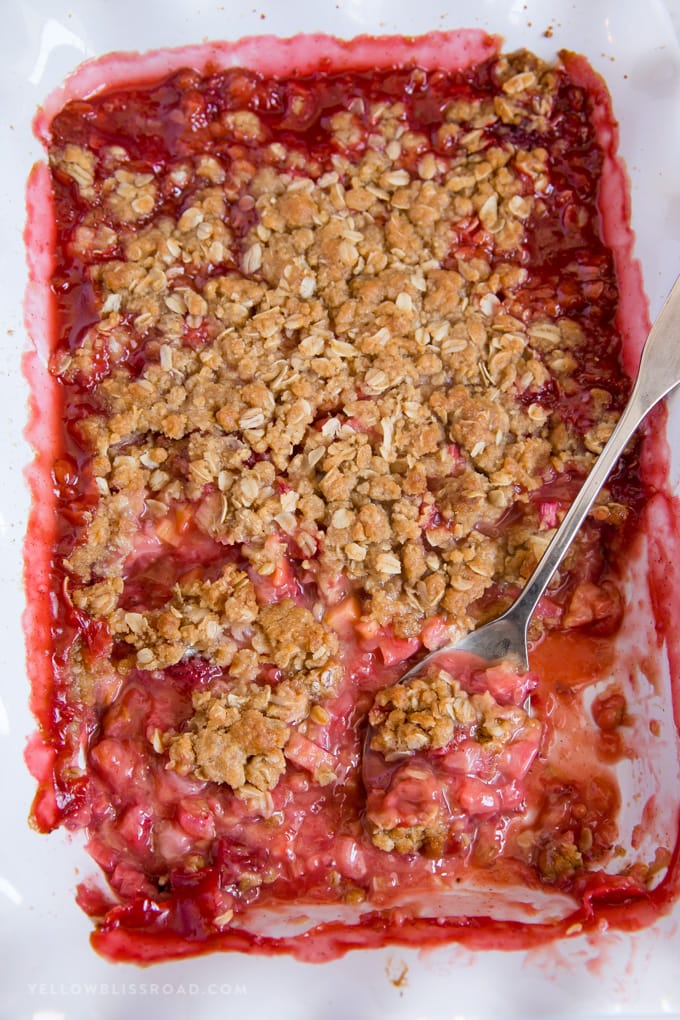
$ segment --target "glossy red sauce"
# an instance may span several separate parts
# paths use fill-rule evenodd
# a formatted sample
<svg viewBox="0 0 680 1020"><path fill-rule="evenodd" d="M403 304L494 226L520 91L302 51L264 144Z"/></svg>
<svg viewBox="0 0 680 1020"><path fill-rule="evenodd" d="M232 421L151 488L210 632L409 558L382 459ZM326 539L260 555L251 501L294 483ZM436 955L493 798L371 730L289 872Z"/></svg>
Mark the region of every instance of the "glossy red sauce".
<svg viewBox="0 0 680 1020"><path fill-rule="evenodd" d="M51 187L45 170L37 167L29 187L27 243L33 280L26 312L38 353L25 363L35 398L29 436L39 455L29 474L35 500L26 543L27 637L34 712L42 729L29 746L28 761L40 785L32 814L39 829L88 827L88 849L123 902L84 883L78 901L99 923L92 942L106 957L146 962L219 949L283 953L320 962L352 949L389 944L428 946L457 940L475 948L522 948L606 923L630 930L650 923L673 903L680 881L677 844L664 880L651 892L635 869L623 876L587 871L569 885L575 908L560 922L531 924L482 918L416 918L384 901L354 925L332 920L294 937L259 936L234 927L216 934L207 919L232 908L238 915L256 896L235 891L234 881L244 868L275 871L278 880L257 893L258 904L333 900L335 872L354 887L381 870L382 852L360 840L364 793L358 774L363 729L356 727L376 687L385 685L416 648L385 633L357 638L349 626L344 638L352 683L339 694L323 750L341 763L348 780L337 799L310 786L301 770L285 777L274 792L275 806L290 811L308 849L304 861L288 852L294 833L283 831L262 845L233 801L194 781L146 764L149 731L190 715L190 691L214 678L207 663L182 664L153 676L153 685L133 672L110 707L93 704L76 716L66 694L65 655L74 636L83 630L93 656L111 652L108 634L70 609L59 593L65 575L60 565L94 500L77 421L89 397L87 382L62 390L44 369L44 357L74 344L94 318L92 295L63 249L78 218L72 195L62 182ZM494 94L493 39L471 31L417 42L366 40L344 45L316 39L243 44L226 62L223 47L153 55L146 65L123 58L89 66L69 87L74 100L58 113L69 93L51 97L37 123L38 133L54 142L79 139L91 147L123 141L140 170L160 168L194 147L234 145L221 135L214 113L245 97L271 129L323 166L329 157L322 118L358 97L401 96L412 126L428 131L452 95ZM510 127L501 127L496 140L563 145L565 157L555 163L554 189L559 199L533 228L525 256L531 271L531 294L518 294L518 309L545 307L581 320L592 342L583 351L579 382L611 391L616 406L622 407L630 384L620 369L620 337L625 368L635 367L647 323L639 269L632 261L625 176L616 158L616 128L605 87L581 57L565 56L565 77L550 138L523 139ZM633 509L625 531L603 552L601 527L589 523L590 552L571 582L618 573L622 547L644 526L651 544L650 581L660 634L668 640L672 677L680 675L680 646L671 626L677 599L677 508L663 492L651 493L665 477L664 449L651 438L625 462L611 482L614 495ZM604 839L620 805L609 765L625 754L626 705L614 689L599 696L592 709L593 746L569 777L528 773L517 804L529 803L548 832L589 826ZM574 692L605 675L614 658L617 619L608 608L588 628L551 635L533 650L532 668L539 679L532 698L549 734L572 736L583 720ZM178 535L153 546L128 572L125 597L128 608L160 598L182 572L224 560L225 549L183 528L178 506ZM290 571L257 591L261 603L285 596L306 601L305 580L290 549ZM570 228L572 202L584 202L601 175L599 206L589 205L588 247L575 249ZM389 863L394 884L418 894L427 865L408 856ZM188 843L206 851L209 862L194 870L161 871ZM506 820L500 830L478 821L477 865L489 864L494 839L506 839ZM563 478L536 496L548 526L556 505L572 496ZM83 738L82 722L91 740L88 778L69 778L67 766ZM551 389L526 397L559 409L584 430L590 423ZM499 870L530 892L538 880L526 867L503 861ZM251 225L247 214L234 207L230 224L237 238ZM587 266L599 269L592 292L578 283ZM510 765L499 771L498 798L513 782ZM236 58L260 73L219 69ZM165 844L159 856L149 838L152 825ZM159 75L191 63L202 72L179 70L159 82ZM434 68L414 84L412 66ZM481 238L456 238L473 252ZM79 100L104 80L108 90ZM175 197L168 192L165 207L175 213ZM133 377L143 362L131 358L129 368ZM236 820L241 842L228 836ZM178 107L184 114L180 121L167 114Z"/></svg>

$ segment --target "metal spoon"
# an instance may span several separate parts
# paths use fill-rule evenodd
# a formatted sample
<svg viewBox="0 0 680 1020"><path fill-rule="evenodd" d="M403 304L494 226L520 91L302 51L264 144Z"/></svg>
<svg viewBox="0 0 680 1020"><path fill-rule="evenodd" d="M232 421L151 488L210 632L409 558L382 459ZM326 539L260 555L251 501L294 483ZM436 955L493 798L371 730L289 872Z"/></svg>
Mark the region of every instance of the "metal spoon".
<svg viewBox="0 0 680 1020"><path fill-rule="evenodd" d="M400 678L399 683L418 673L436 657L461 651L491 662L509 658L521 673L529 669L527 635L529 622L543 593L566 554L595 499L629 440L651 409L680 383L680 276L676 281L647 339L642 355L635 384L627 404L611 436L527 583L511 607L500 616L455 642L429 653Z"/></svg>

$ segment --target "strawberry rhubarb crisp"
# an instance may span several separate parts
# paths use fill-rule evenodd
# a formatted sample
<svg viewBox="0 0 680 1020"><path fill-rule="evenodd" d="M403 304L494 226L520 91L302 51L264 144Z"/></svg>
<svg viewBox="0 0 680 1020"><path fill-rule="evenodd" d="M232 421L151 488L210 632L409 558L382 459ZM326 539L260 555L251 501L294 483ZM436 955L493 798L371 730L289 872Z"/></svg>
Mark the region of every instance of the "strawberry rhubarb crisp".
<svg viewBox="0 0 680 1020"><path fill-rule="evenodd" d="M610 687L587 706L574 690L602 677L622 614L619 553L635 532L644 492L634 448L603 494L533 621L534 673L448 661L401 685L395 681L419 656L502 612L521 589L614 426L630 385L619 363L618 292L612 254L602 241L597 200L603 157L593 126L593 98L568 72L522 51L454 71L399 67L279 77L244 70L180 71L160 80L109 89L66 104L50 123L49 160L56 234L51 288L56 330L49 365L61 419L52 464L55 528L50 571L51 682L39 709L43 751L34 817L39 828L82 830L108 885L80 887L80 902L97 921L96 945L111 956L151 959L219 946L296 949L300 931L337 933L334 951L375 939L455 938L463 917L556 929L590 918L594 896L641 897L667 859L632 866L621 843L615 763L625 752L631 705ZM559 670L570 657L581 665L569 684ZM565 755L565 733L580 750Z"/></svg>

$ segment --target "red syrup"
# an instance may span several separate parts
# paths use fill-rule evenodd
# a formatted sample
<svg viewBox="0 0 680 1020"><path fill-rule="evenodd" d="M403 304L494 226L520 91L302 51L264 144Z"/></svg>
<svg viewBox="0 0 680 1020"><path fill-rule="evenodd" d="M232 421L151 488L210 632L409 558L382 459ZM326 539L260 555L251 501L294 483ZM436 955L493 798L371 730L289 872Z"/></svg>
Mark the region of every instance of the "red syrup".
<svg viewBox="0 0 680 1020"><path fill-rule="evenodd" d="M165 671L152 695L133 678L117 711L97 720L92 712L81 721L86 730L104 726L94 777L86 784L60 782L54 760L74 754L73 729L60 661L81 622L65 609L52 561L58 507L74 499L86 508L89 487L69 458L74 451L64 439L61 422L74 414L45 364L62 339L64 328L51 288L55 267L55 207L61 208L45 167L37 166L29 180L26 240L31 275L25 311L34 348L23 364L33 395L27 435L38 455L28 474L33 501L25 547L27 606L25 622L32 709L41 728L27 747L27 762L40 787L32 810L35 827L48 832L60 824L76 830L88 826L91 854L103 868L121 901L84 883L79 890L79 904L98 921L92 945L109 959L147 963L218 950L288 954L314 963L334 959L352 949L397 945L423 947L458 942L476 949L518 949L540 945L573 932L595 930L604 923L628 932L647 926L672 907L680 889L680 869L677 841L663 881L650 891L635 874L615 877L595 870L576 881L570 892L575 907L553 923L497 920L483 916L460 919L415 917L386 903L362 914L359 923L325 921L298 935L276 937L232 927L217 933L204 920L233 904L228 877L230 862L258 870L277 859L277 847L235 845L222 836L215 863L192 874L174 874L171 897L164 896L152 847L147 842L150 819L130 782L135 775L141 719L152 725L186 702L191 688L211 680L205 669ZM320 102L339 103L350 82L371 81L368 71L385 68L382 84L386 91L403 89L406 75L388 69L415 66L452 73L458 88L490 88L484 66L499 50L499 41L475 30L431 35L417 40L361 38L348 43L312 35L283 41L268 37L140 55L114 55L86 64L47 100L35 123L36 134L47 143L59 129L59 112L69 100L92 96L94 104L120 90L151 93L158 80L173 74L170 87L181 90L187 79L173 73L186 66L213 77L225 68L246 67L265 76L291 76L312 91L318 73L340 76ZM607 346L614 309L625 370L633 373L649 324L639 265L633 260L627 180L616 154L617 129L605 86L581 56L562 55L569 78L588 95L599 151L592 150L594 173L600 172L599 225L591 239L599 257L612 256L620 294L601 295L605 303L581 310L593 336L603 337L598 370L621 407L626 394L616 375L616 352ZM647 430L640 457L640 477L648 501L631 527L644 531L650 544L649 582L659 638L668 644L675 716L679 726L680 637L672 625L679 607L678 506L666 493L667 451L661 435L665 414L659 410ZM570 662L574 686L601 675L615 654L613 637L575 632L554 635L536 648L531 666L545 681L537 696L553 700L556 720L569 678L554 679L553 661ZM173 822L162 830L167 841L210 836L211 812L224 807L187 781ZM346 656L353 665L355 682L370 692L372 677L380 672L380 686L390 679L381 663L393 661L392 676L400 673L394 643L381 661L379 640L358 643L347 637ZM324 893L305 873L281 875L273 908ZM125 809L121 830L131 849L113 855L106 839L106 798L111 796L112 784ZM544 267L543 285L550 285L563 266L548 254L555 246L556 226L549 223L533 254ZM138 160L163 160L177 137L139 138ZM283 784L279 796L295 802L301 812L318 811L318 802L303 784ZM413 101L411 115L421 126L431 120L437 77L434 89ZM339 803L340 816L358 816L363 795L355 786ZM178 797L158 770L139 782L154 785L153 798ZM601 811L616 812L616 790L602 781ZM309 832L322 845L328 816L322 804L318 826ZM370 847L362 867L380 870L381 853ZM327 752L342 755L341 736L331 729ZM415 864L409 859L397 867L406 886ZM147 882L129 864L133 858L147 861ZM356 744L344 749L349 769L360 751ZM105 633L87 634L91 647L107 641ZM80 324L87 323L87 295L82 295ZM348 850L344 868L362 870ZM551 394L532 394L532 400L551 402ZM50 472L59 459L63 464L56 481ZM305 143L314 151L317 141L312 130ZM295 587L289 593L303 600L305 591ZM338 719L352 706L337 705ZM558 790L558 799L579 794ZM205 563L217 553L206 548Z"/></svg>

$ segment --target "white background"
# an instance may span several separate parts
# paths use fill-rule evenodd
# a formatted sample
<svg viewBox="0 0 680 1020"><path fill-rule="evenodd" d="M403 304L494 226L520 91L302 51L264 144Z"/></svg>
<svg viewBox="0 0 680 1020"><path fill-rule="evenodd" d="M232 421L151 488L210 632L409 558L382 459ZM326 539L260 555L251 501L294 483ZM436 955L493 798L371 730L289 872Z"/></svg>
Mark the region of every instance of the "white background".
<svg viewBox="0 0 680 1020"><path fill-rule="evenodd" d="M439 28L478 27L505 35L509 49L523 44L549 58L562 46L585 53L607 79L621 124L622 146L632 181L634 221L653 316L680 268L680 54L668 11L680 22L680 4L621 0L317 0L258 3L254 0L147 0L15 0L4 6L0 42L0 218L3 240L0 279L0 406L4 414L3 479L0 489L0 793L0 1020L117 1020L142 1018L288 1017L306 1020L421 1018L530 1018L617 1016L680 1016L680 912L639 937L604 934L592 944L583 938L532 954L472 954L456 947L422 954L400 950L353 954L332 964L316 967L254 956L216 956L146 969L105 963L88 947L89 922L72 901L78 868L89 870L87 857L60 834L37 837L25 824L34 787L20 756L31 728L20 623L22 605L21 546L28 500L21 472L30 455L22 439L27 400L18 365L25 339L22 321L24 186L31 164L41 154L29 131L35 106L83 59L115 49L143 49L265 32L281 35L320 30L347 38L363 32L416 34ZM392 982L407 965L407 983L399 989ZM677 413L673 433L680 439ZM542 35L552 25L553 38Z"/></svg>

